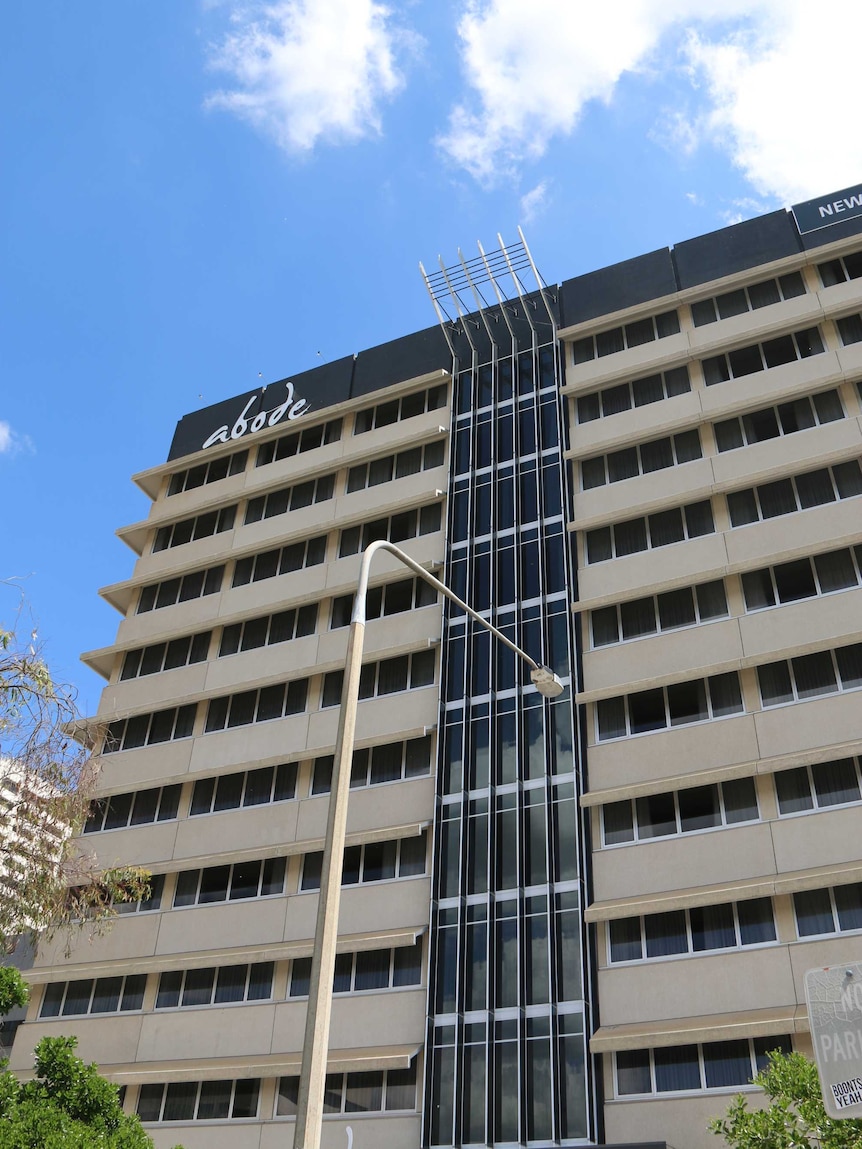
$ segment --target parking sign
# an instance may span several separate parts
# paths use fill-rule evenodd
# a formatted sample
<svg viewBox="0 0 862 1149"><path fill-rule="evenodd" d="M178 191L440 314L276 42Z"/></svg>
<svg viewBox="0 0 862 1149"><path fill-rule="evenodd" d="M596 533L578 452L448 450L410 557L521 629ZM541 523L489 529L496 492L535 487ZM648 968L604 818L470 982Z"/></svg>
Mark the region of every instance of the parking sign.
<svg viewBox="0 0 862 1149"><path fill-rule="evenodd" d="M816 1063L818 1067L825 1106L828 1114L834 1118L862 1118L862 961L807 971L805 979L806 998Z"/></svg>

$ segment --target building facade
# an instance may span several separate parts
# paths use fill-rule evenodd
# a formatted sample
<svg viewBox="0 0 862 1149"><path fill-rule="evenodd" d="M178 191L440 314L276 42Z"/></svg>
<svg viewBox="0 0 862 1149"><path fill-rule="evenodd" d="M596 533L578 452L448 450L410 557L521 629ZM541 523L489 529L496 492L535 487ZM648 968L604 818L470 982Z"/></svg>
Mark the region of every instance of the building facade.
<svg viewBox="0 0 862 1149"><path fill-rule="evenodd" d="M97 717L105 727L100 796L84 835L105 864L139 862L155 875L150 901L126 907L108 936L39 952L27 1022L17 1031L12 1066L24 1072L41 1035L73 1032L144 1120L158 1146L267 1148L291 1144L325 819L350 610L362 550L377 537L395 541L565 682L559 700L541 700L516 659L387 554L373 568L342 896L323 1144L391 1147L663 1143L693 1149L712 1143L706 1128L774 1048L810 1049L802 986L805 969L858 959L862 942L862 708L862 199L856 187L511 299L188 416L179 423L167 462L134 477L153 502L148 519L118 532L138 556L131 579L101 591L122 615L114 645L84 656L108 680Z"/></svg>

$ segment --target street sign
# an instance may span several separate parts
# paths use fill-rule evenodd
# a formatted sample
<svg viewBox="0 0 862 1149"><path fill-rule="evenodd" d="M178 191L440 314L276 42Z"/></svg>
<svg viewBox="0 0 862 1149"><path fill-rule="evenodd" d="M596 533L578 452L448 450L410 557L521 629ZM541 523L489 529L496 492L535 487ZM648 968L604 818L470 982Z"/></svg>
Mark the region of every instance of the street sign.
<svg viewBox="0 0 862 1149"><path fill-rule="evenodd" d="M807 971L805 978L805 990L812 1038L825 1106L828 1114L834 1118L862 1118L862 961Z"/></svg>

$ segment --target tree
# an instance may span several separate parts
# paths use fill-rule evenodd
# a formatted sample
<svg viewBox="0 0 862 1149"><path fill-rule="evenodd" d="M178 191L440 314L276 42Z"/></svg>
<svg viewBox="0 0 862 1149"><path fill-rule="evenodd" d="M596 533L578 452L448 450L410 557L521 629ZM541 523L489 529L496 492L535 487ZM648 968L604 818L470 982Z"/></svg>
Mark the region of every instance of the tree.
<svg viewBox="0 0 862 1149"><path fill-rule="evenodd" d="M94 1064L86 1064L73 1053L78 1041L73 1037L45 1037L36 1046L35 1057L36 1078L23 1084L7 1071L0 1074L0 1149L152 1149L154 1143L144 1130L137 1115L123 1113L118 1097L118 1088L100 1076Z"/></svg>
<svg viewBox="0 0 862 1149"><path fill-rule="evenodd" d="M148 874L135 866L99 871L94 855L87 853L77 840L90 808L99 761L92 752L103 732L80 721L72 688L55 682L42 656L34 630L23 640L18 632L0 627L0 946L9 953L22 932L50 936L65 928L68 944L78 924L85 922L90 930L98 932L114 917L114 903L148 896Z"/></svg>
<svg viewBox="0 0 862 1149"><path fill-rule="evenodd" d="M0 966L0 1020L14 1008L25 1006L29 999L29 987L17 968L9 966Z"/></svg>
<svg viewBox="0 0 862 1149"><path fill-rule="evenodd" d="M738 1095L731 1105L725 1118L717 1119L710 1124L710 1129L735 1149L856 1149L862 1149L862 1120L829 1118L823 1103L818 1073L815 1064L800 1053L783 1054L776 1051L769 1053L769 1065L754 1078L754 1083L762 1088L771 1103L763 1109L749 1110L746 1095Z"/></svg>

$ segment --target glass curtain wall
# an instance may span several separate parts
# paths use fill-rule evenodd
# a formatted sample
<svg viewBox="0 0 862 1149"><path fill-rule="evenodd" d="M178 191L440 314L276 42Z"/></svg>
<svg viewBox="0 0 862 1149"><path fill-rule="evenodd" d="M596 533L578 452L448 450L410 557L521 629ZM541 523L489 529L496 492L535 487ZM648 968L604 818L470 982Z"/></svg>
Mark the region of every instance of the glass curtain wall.
<svg viewBox="0 0 862 1149"><path fill-rule="evenodd" d="M547 1146L588 1140L593 1131L587 1078L582 875L578 809L579 775L571 694L575 650L570 608L573 594L564 511L563 436L556 341L539 345L528 329L517 346L488 348L487 360L456 372L446 580L456 592L541 663L549 664L567 684L562 697L546 702L529 683L529 667L451 605L444 623L444 680L442 685L424 1142L426 1146L513 1145Z"/></svg>

